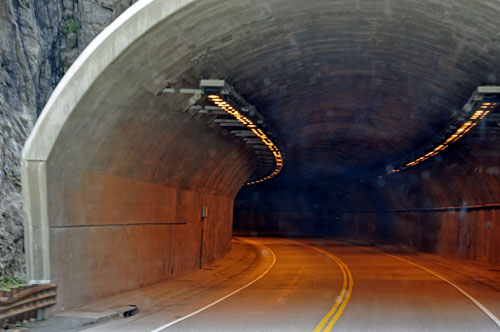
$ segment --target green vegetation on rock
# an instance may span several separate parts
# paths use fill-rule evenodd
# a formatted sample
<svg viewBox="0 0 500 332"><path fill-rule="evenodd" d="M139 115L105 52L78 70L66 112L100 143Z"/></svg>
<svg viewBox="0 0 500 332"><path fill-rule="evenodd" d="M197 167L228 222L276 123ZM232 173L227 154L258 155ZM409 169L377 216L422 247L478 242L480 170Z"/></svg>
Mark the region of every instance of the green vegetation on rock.
<svg viewBox="0 0 500 332"><path fill-rule="evenodd" d="M4 291L8 291L12 288L14 287L21 286L25 285L27 283L23 280L18 278L12 277L7 277L1 280L0 281L0 290Z"/></svg>
<svg viewBox="0 0 500 332"><path fill-rule="evenodd" d="M68 36L69 33L77 33L79 29L79 24L78 20L74 18L70 18L61 28L61 32L65 37Z"/></svg>

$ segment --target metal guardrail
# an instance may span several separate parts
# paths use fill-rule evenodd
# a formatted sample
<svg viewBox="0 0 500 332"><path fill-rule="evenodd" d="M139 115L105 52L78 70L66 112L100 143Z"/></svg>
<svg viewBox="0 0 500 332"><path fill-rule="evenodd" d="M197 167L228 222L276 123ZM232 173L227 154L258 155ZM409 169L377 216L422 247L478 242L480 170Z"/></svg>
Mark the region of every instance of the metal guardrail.
<svg viewBox="0 0 500 332"><path fill-rule="evenodd" d="M19 323L23 323L34 319L41 320L45 318L45 308L55 304L56 302L57 288L56 284L47 284L45 285L31 285L15 287L8 291L0 291L0 329L6 328L10 325L14 325Z"/></svg>

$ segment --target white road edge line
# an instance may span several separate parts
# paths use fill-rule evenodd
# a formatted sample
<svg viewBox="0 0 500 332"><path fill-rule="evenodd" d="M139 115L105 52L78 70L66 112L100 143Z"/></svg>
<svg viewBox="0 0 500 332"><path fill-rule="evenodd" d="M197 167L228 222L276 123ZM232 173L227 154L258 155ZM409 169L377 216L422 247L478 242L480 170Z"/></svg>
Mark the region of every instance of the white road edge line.
<svg viewBox="0 0 500 332"><path fill-rule="evenodd" d="M152 332L159 332L182 321L202 312L203 311L219 303L241 291L255 283L264 277L272 268L275 264L277 259L275 253L267 246L259 242L251 240L241 239L245 242L252 243L257 243L262 246L271 253L273 257L273 261L271 265L261 274L257 278L245 285L223 297L195 311L187 315L170 322L162 326L151 331Z"/></svg>
<svg viewBox="0 0 500 332"><path fill-rule="evenodd" d="M382 251L369 248L364 248L366 249L381 253L407 263L414 266L419 268L435 276L448 284L453 287L466 297L490 318L500 330L500 320L482 304L472 296L455 284L438 274L422 266L402 258L386 253Z"/></svg>

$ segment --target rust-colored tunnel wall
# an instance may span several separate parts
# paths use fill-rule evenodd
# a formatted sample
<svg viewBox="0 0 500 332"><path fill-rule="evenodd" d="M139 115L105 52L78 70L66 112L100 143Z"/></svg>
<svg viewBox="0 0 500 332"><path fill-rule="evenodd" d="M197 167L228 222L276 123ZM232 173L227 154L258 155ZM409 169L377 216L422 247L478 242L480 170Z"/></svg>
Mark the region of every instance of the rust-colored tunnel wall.
<svg viewBox="0 0 500 332"><path fill-rule="evenodd" d="M174 19L169 16L193 1L141 1L114 22L93 41L64 77L48 102L23 152L23 193L25 197L27 269L28 281L36 283L56 282L58 286L57 311L77 307L90 301L161 281L173 275L192 270L225 254L230 247L234 197L255 169L256 162L250 149L213 124L213 116L199 114L190 108L200 96L189 94L160 94L166 85L197 88L200 75L193 73L192 53L197 51L180 31L186 30L179 23L196 26L197 21L184 19L182 12ZM207 218L202 219L202 205L207 207Z"/></svg>
<svg viewBox="0 0 500 332"><path fill-rule="evenodd" d="M203 262L207 263L225 254L229 248L231 239L233 198L252 170L252 154L236 142L228 140L213 128L207 127L205 123L169 103L167 96L140 108L114 108L112 112L103 112L102 107L95 106L97 114L89 121L70 118L62 132L80 138L75 141L61 134L47 163L47 187L48 191L51 279L60 285L58 295L58 306L70 309L95 299L158 282L177 274L199 268L200 262L202 221L201 210L203 205L207 206L208 216L204 221ZM92 105L85 98L82 103Z"/></svg>
<svg viewBox="0 0 500 332"><path fill-rule="evenodd" d="M498 209L488 209L490 210L418 212L357 212L343 213L339 215L338 225L333 232L334 235L352 239L356 239L372 243L382 242L406 245L421 251L435 253L445 256L466 259L471 259L493 264L500 264L500 259L498 254L500 250L500 213Z"/></svg>
<svg viewBox="0 0 500 332"><path fill-rule="evenodd" d="M401 243L414 247L419 250L433 252L446 256L468 259L473 259L495 264L500 263L500 217L499 213L500 193L500 171L496 149L494 145L487 146L469 143L472 139L465 138L463 142L453 147L438 160L431 160L425 165L388 178L383 187L376 185L390 197L390 208L397 210L384 213L373 212L381 207L363 207L372 211L345 213L341 218L344 223L352 223L351 235ZM377 237L377 227L380 231Z"/></svg>
<svg viewBox="0 0 500 332"><path fill-rule="evenodd" d="M500 176L499 159L494 145L472 143L474 138L467 138L441 155L409 170L374 181L368 181L348 186L340 192L334 188L328 193L322 187L320 195L313 190L296 192L285 197L292 202L287 205L279 204L284 198L283 193L258 198L271 201L267 207L261 210L253 203L252 195L243 195L237 199L235 214L235 228L287 235L333 236L373 243L389 243L407 245L420 251L436 253L445 256L466 259L472 259L493 264L500 264ZM301 206L300 201L308 195L316 197ZM272 206L287 206L278 211L273 210Z"/></svg>
<svg viewBox="0 0 500 332"><path fill-rule="evenodd" d="M79 127L71 130L79 139L70 144L65 140L59 152L53 154L46 164L47 182L48 228L50 256L50 280L58 284L58 310L77 307L90 301L161 281L173 275L199 268L201 262L206 263L223 256L230 248L234 196L252 171L254 164L251 153L236 142L227 140L217 131L182 111L171 108L168 117L155 116L152 112L148 124L144 117L139 121L131 122L125 127L102 120L99 126L114 128L107 137L87 137L78 134L91 130L95 124L83 124L79 121L72 122ZM207 218L201 219L202 206L207 206ZM114 110L112 117L123 117L119 110ZM140 134L141 126L149 126L150 130ZM203 258L199 257L203 243ZM124 127L131 134L125 136ZM155 161L160 169L153 167Z"/></svg>

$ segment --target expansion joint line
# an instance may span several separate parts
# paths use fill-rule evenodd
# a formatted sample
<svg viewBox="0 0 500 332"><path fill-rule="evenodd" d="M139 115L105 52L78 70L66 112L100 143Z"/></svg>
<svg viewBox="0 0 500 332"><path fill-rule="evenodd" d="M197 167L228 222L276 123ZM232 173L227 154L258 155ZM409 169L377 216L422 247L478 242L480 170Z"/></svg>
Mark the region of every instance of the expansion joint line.
<svg viewBox="0 0 500 332"><path fill-rule="evenodd" d="M308 245L299 241L286 240L289 242L305 246L321 253L328 257L338 265L343 275L343 286L333 305L314 330L314 332L327 332L331 331L340 318L344 311L351 297L354 284L352 275L346 264L336 256L329 252L317 247Z"/></svg>

